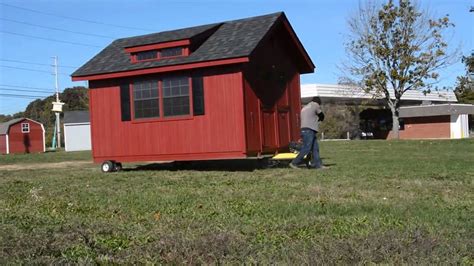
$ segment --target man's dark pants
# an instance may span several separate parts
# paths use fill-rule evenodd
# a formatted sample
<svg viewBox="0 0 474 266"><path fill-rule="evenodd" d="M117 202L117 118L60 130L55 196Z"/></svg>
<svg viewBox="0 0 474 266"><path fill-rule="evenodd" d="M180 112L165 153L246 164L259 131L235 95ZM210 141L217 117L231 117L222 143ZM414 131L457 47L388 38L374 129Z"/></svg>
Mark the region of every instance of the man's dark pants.
<svg viewBox="0 0 474 266"><path fill-rule="evenodd" d="M303 145L298 155L297 156L292 162L293 165L297 165L301 164L305 156L309 154L312 150L312 160L311 167L316 168L321 168L322 166L322 162L320 158L319 151L319 146L317 140L316 134L317 132L308 128L302 128L301 131L301 137L303 140Z"/></svg>

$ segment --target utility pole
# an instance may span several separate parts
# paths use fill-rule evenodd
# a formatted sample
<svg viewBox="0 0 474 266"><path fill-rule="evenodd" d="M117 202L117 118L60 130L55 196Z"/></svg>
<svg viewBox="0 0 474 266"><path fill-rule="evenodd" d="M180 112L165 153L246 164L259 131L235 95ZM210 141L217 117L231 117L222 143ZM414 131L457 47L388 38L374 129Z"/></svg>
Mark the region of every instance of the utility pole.
<svg viewBox="0 0 474 266"><path fill-rule="evenodd" d="M58 71L58 57L54 55L53 60L53 68L54 72L53 74L55 77L55 85L56 97L56 101L52 103L53 107L52 111L55 112L56 117L55 126L55 134L56 139L53 138L53 146L52 148L61 148L61 135L60 118L60 114L62 111L62 107L65 103L60 102L59 95ZM55 143L54 139L57 142Z"/></svg>

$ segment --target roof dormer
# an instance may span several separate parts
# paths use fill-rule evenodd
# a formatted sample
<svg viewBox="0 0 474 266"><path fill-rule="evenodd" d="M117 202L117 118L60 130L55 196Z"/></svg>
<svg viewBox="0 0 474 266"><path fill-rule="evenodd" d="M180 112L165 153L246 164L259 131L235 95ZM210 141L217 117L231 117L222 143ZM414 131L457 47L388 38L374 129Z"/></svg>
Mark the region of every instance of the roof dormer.
<svg viewBox="0 0 474 266"><path fill-rule="evenodd" d="M189 39L181 40L160 43L143 45L139 46L129 47L125 48L125 51L130 54L130 59L132 63L142 62L147 61L152 61L164 59L168 59L180 57L189 56L189 47L191 43Z"/></svg>

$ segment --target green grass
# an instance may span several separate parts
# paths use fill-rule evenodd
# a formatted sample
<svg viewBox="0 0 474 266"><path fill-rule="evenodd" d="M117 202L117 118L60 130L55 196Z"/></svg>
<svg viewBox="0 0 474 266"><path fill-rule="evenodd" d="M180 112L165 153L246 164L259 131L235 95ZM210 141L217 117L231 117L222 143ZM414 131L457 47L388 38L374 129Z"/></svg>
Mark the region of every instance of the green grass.
<svg viewBox="0 0 474 266"><path fill-rule="evenodd" d="M20 154L0 155L0 165L15 164L41 163L57 162L70 161L80 161L85 160L92 161L91 155L91 151L68 152L60 151L49 151L45 153Z"/></svg>
<svg viewBox="0 0 474 266"><path fill-rule="evenodd" d="M280 264L373 263L474 264L474 258L474 206L474 140L456 141L373 141L325 142L320 145L324 163L333 165L331 169L323 171L297 170L282 168L245 171L220 171L207 167L202 170L175 170L141 170L102 174L97 165L90 164L62 169L12 170L0 171L0 264L11 263L145 263L149 262L181 264L220 263L276 263ZM90 153L71 154L61 153L15 156L15 160L0 156L2 163L28 164L32 162L89 159Z"/></svg>

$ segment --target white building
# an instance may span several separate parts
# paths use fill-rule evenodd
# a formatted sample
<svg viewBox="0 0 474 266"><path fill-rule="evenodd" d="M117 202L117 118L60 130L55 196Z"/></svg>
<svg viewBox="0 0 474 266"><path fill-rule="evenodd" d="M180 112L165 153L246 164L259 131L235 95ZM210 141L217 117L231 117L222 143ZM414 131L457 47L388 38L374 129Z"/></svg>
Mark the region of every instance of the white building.
<svg viewBox="0 0 474 266"><path fill-rule="evenodd" d="M72 111L64 113L64 130L65 150L69 152L70 151L74 151L91 150L91 140L89 112L87 111Z"/></svg>
<svg viewBox="0 0 474 266"><path fill-rule="evenodd" d="M368 93L358 87L344 85L324 84L301 84L301 97L303 101L309 101L313 96L318 96L325 102L344 102L359 103L362 101L377 101L385 98L381 95L377 95L373 93ZM414 91L410 90L410 91L405 92L401 99L402 101L402 105L418 105L424 102L437 103L457 103L457 98L453 91L434 91L425 94L421 91ZM394 94L392 89L390 93L392 99L394 99Z"/></svg>

